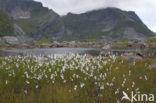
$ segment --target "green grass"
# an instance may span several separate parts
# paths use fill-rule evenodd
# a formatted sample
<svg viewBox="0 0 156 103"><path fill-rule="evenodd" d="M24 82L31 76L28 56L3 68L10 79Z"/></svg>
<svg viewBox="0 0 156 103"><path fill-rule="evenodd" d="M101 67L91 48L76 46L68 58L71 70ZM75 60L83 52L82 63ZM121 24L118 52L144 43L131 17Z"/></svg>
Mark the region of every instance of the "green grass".
<svg viewBox="0 0 156 103"><path fill-rule="evenodd" d="M53 41L52 40L44 39L39 39L41 40L37 40L37 43L41 44L42 43L52 43Z"/></svg>
<svg viewBox="0 0 156 103"><path fill-rule="evenodd" d="M156 38L148 38L147 40L151 43L156 43Z"/></svg>
<svg viewBox="0 0 156 103"><path fill-rule="evenodd" d="M69 56L53 58L54 57L32 57L26 56L28 57L1 57L0 60L0 103L116 103L117 101L121 101L122 96L123 96L122 92L124 91L129 94L132 91L136 91L138 87L141 93L147 93L147 94L151 93L156 94L156 85L156 69L149 69L150 65L156 62L156 60L144 60L133 62L124 59L119 57L111 56L106 58L104 57L90 57L90 58L83 56ZM131 103L125 100L124 103ZM133 83L135 84L133 88Z"/></svg>
<svg viewBox="0 0 156 103"><path fill-rule="evenodd" d="M82 39L84 40L80 40L80 42L96 42L96 39Z"/></svg>
<svg viewBox="0 0 156 103"><path fill-rule="evenodd" d="M125 39L121 39L123 40L115 40L116 43L127 43L131 40Z"/></svg>

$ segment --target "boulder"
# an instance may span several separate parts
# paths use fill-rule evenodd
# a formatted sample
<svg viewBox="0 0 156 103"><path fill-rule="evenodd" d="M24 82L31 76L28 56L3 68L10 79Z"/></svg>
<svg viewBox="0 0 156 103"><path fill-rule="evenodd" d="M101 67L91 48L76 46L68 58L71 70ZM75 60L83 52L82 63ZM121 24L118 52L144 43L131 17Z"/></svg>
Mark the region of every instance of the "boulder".
<svg viewBox="0 0 156 103"><path fill-rule="evenodd" d="M156 64L153 64L149 66L149 69L156 69Z"/></svg>
<svg viewBox="0 0 156 103"><path fill-rule="evenodd" d="M100 55L104 56L108 56L111 52L111 46L109 45L105 45L107 46L102 47L102 49L100 53Z"/></svg>
<svg viewBox="0 0 156 103"><path fill-rule="evenodd" d="M29 45L33 45L34 44L32 39L30 39L26 37L25 38L20 36L3 36L5 37L1 37L0 40L0 45L3 46L18 46Z"/></svg>
<svg viewBox="0 0 156 103"><path fill-rule="evenodd" d="M50 48L51 46L51 44L45 43L44 43L40 45L40 48Z"/></svg>
<svg viewBox="0 0 156 103"><path fill-rule="evenodd" d="M133 39L128 42L128 47L136 47L142 49L150 47L149 46L149 44L147 40L145 39L141 39L135 38L137 39Z"/></svg>
<svg viewBox="0 0 156 103"><path fill-rule="evenodd" d="M13 46L18 45L22 44L21 43L17 37L13 36L6 36L1 38L3 43L6 45Z"/></svg>
<svg viewBox="0 0 156 103"><path fill-rule="evenodd" d="M102 47L102 50L110 50L111 48L111 46L109 45L105 45L107 46Z"/></svg>
<svg viewBox="0 0 156 103"><path fill-rule="evenodd" d="M23 46L28 45L26 46L31 45L35 44L34 40L30 38L22 36L3 36L5 37L1 37L0 40L0 46Z"/></svg>

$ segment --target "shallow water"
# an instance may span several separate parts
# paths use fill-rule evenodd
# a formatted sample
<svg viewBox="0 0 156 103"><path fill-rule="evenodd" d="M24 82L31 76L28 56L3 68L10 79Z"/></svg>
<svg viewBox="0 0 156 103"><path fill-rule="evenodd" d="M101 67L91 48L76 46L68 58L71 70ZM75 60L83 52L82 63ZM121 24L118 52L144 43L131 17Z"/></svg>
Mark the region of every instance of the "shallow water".
<svg viewBox="0 0 156 103"><path fill-rule="evenodd" d="M39 55L46 56L56 54L72 54L70 53L74 54L78 54L82 55L85 54L89 54L93 56L95 56L99 55L101 49L99 48L46 48L42 49L38 48L39 49L25 49L9 50L1 51L0 54L0 56L10 56L23 55L21 56L30 55Z"/></svg>

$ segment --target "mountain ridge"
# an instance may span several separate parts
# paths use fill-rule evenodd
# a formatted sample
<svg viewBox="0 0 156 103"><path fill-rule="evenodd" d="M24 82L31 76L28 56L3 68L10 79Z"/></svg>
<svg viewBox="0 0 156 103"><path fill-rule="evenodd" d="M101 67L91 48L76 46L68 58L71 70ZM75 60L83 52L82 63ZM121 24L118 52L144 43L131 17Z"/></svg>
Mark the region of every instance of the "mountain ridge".
<svg viewBox="0 0 156 103"><path fill-rule="evenodd" d="M131 11L124 11L120 9L116 8L105 8L89 11L85 13L77 14L68 13L67 15L63 16L61 16L54 11L45 7L43 7L42 3L34 1L34 0L0 0L0 9L2 9L8 13L11 17L13 17L15 24L16 24L23 30L25 34L37 40L43 38L53 40L73 40L90 39L94 38L97 39L106 36L111 37L115 39L126 39L141 38L145 38L151 36L153 36L154 33L150 30L148 28L136 14L135 12Z"/></svg>
<svg viewBox="0 0 156 103"><path fill-rule="evenodd" d="M129 38L129 33L127 37L122 37L121 35L122 33L127 34L126 31L120 29L124 28L124 26L127 26L127 33L128 31L130 32L131 30L132 35L135 35L134 39L135 38L141 36L149 37L148 36L149 35L144 35L139 29L144 29L146 30L142 32L144 32L150 35L149 36L153 35L152 31L149 30L147 26L143 23L135 13L136 12L128 11L123 11L119 9L115 8L104 8L106 9L101 9L95 10L80 14L75 14L69 13L65 16L62 17L64 22L66 26L69 31L74 31L74 33L79 34L96 34L94 33L100 34L107 35L112 37L115 36L114 38L118 38L116 37L123 38ZM138 31L139 31L139 33L135 32ZM113 35L113 34L117 34L117 35ZM89 27L90 25L90 28L86 28ZM135 28L136 30L133 29ZM99 32L101 33L96 33ZM88 33L87 31L88 29ZM80 31L77 31L78 30ZM86 31L83 31L84 30Z"/></svg>
<svg viewBox="0 0 156 103"><path fill-rule="evenodd" d="M64 34L63 32L64 30L63 31L64 24L63 26L61 19L60 21L60 16L52 10L45 7L43 7L42 3L31 0L5 0L7 1L0 0L0 7L13 17L16 24L20 26L27 35L36 39L44 38L48 38L52 39L52 37L53 37L57 38L59 35ZM10 6L9 7L9 8L6 7Z"/></svg>

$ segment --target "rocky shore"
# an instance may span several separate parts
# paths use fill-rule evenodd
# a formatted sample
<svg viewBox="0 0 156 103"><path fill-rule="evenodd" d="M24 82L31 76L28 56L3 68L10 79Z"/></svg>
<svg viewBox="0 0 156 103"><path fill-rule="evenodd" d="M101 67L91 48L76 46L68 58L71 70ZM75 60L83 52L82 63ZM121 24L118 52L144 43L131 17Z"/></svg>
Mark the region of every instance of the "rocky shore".
<svg viewBox="0 0 156 103"><path fill-rule="evenodd" d="M101 48L105 47L103 48L107 47L120 48L142 48L140 49L149 48L156 48L156 43L125 43L127 44L121 43L100 43L92 42L86 43L76 42L78 43L74 42L67 42L57 43L59 42L55 43L57 42L53 43L40 43L42 44L37 43L25 44L20 44L20 42L18 40L17 42L13 41L13 39L15 40L16 38L12 38L12 41L7 41L6 39L5 44L5 45L0 44L0 50L15 49L25 49L40 48L57 48L70 47L81 48L79 47L88 48ZM19 43L17 43L18 41Z"/></svg>
<svg viewBox="0 0 156 103"><path fill-rule="evenodd" d="M80 42L74 41L66 42L68 41L59 42L55 41L52 43L38 43L30 39L27 39L30 41L24 41L24 38L23 41L20 37L16 37L6 36L0 38L0 51L7 50L25 49L43 48L102 48L100 55L107 55L107 53L114 52L112 53L117 52L118 54L122 54L127 58L136 56L140 56L136 58L144 57L146 55L152 54L152 56L156 56L156 43L150 43L144 40L132 40L128 42L114 42L116 41L108 42L104 42L106 43L100 42Z"/></svg>
<svg viewBox="0 0 156 103"><path fill-rule="evenodd" d="M80 44L76 44L64 43L60 43L58 44L41 44L27 45L21 45L7 46L2 46L1 44L0 49L1 50L5 50L20 49L26 49L41 48L58 48L69 47L82 48L80 47L85 48L102 48L102 47L107 45L105 44L101 44L93 43L87 44L89 43L83 44L85 43Z"/></svg>

